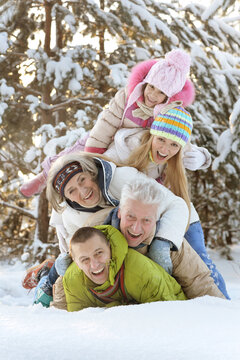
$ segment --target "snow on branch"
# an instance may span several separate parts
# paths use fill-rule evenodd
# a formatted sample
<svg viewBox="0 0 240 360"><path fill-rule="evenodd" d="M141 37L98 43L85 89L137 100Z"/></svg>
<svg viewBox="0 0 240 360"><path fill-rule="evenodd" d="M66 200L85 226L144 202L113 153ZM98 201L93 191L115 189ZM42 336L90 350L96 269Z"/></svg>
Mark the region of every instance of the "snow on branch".
<svg viewBox="0 0 240 360"><path fill-rule="evenodd" d="M36 220L37 220L36 216L33 213L22 208L0 200L0 204L1 206L11 208L17 211L18 212L19 212L23 215L33 219Z"/></svg>
<svg viewBox="0 0 240 360"><path fill-rule="evenodd" d="M216 13L218 9L224 5L224 2L227 0L215 0L207 9L203 12L201 17L202 21L206 21L207 20Z"/></svg>
<svg viewBox="0 0 240 360"><path fill-rule="evenodd" d="M1 54L5 54L6 53L9 46L8 43L8 36L7 32L1 32L0 35L0 52Z"/></svg>
<svg viewBox="0 0 240 360"><path fill-rule="evenodd" d="M231 115L229 120L230 128L232 135L235 131L236 126L237 128L237 121L239 121L240 117L240 97L237 102L235 104Z"/></svg>

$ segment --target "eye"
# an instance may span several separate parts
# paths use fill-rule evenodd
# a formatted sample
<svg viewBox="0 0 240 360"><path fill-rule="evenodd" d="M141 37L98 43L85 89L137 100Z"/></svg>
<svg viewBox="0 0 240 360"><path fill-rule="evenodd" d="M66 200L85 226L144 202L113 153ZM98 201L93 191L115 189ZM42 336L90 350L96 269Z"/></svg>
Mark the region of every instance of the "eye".
<svg viewBox="0 0 240 360"><path fill-rule="evenodd" d="M150 224L151 222L151 220L149 219L144 219L144 223L146 224Z"/></svg>
<svg viewBox="0 0 240 360"><path fill-rule="evenodd" d="M175 143L174 143L170 144L174 147L177 147L178 149L179 145Z"/></svg>
<svg viewBox="0 0 240 360"><path fill-rule="evenodd" d="M71 189L69 192L70 195L74 194L74 193L76 189Z"/></svg>
<svg viewBox="0 0 240 360"><path fill-rule="evenodd" d="M83 176L79 179L79 183L81 183L82 184L85 180L85 176Z"/></svg>
<svg viewBox="0 0 240 360"><path fill-rule="evenodd" d="M102 255L103 251L101 250L100 250L95 254L98 256Z"/></svg>
<svg viewBox="0 0 240 360"><path fill-rule="evenodd" d="M161 138L158 138L158 141L161 142L165 142L165 139Z"/></svg>
<svg viewBox="0 0 240 360"><path fill-rule="evenodd" d="M85 258L80 261L84 264L87 264L89 262L89 258Z"/></svg>
<svg viewBox="0 0 240 360"><path fill-rule="evenodd" d="M133 218L133 216L131 215L127 215L127 219L130 220L134 219Z"/></svg>

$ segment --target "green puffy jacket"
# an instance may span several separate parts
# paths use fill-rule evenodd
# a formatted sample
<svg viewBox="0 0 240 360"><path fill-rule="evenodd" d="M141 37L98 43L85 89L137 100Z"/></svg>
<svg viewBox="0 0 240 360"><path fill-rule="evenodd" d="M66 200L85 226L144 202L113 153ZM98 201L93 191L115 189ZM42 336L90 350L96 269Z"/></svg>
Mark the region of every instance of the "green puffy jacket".
<svg viewBox="0 0 240 360"><path fill-rule="evenodd" d="M77 311L89 307L101 307L121 305L126 303L120 286L111 298L113 300L107 305L92 294L89 289L93 289L95 292L100 293L114 285L115 279L123 263L124 265L124 286L130 303L144 303L158 301L183 300L187 299L182 290L180 285L160 266L145 256L134 250L129 248L126 240L118 230L109 225L95 226L105 234L110 242L112 257L109 267L109 278L103 285L95 285L74 262L68 268L63 279L63 284L66 297L68 311Z"/></svg>

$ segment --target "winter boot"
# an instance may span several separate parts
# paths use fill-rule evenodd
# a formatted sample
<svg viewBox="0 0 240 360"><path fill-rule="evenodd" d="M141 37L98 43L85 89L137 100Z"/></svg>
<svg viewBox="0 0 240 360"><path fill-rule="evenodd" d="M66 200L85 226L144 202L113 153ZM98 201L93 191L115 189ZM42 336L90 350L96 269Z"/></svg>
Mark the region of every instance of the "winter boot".
<svg viewBox="0 0 240 360"><path fill-rule="evenodd" d="M35 291L34 300L34 304L36 304L41 303L44 307L48 307L50 306L50 302L53 301L52 290L52 286L49 281L48 278L47 274L46 276L41 277L41 279L38 284Z"/></svg>
<svg viewBox="0 0 240 360"><path fill-rule="evenodd" d="M33 196L34 195L40 194L46 186L46 176L43 171L42 172L35 176L34 179L31 180L25 183L21 186L19 190L20 194L26 198L29 198Z"/></svg>
<svg viewBox="0 0 240 360"><path fill-rule="evenodd" d="M30 268L27 272L22 282L22 286L27 289L31 289L37 286L42 276L47 275L53 265L55 260L53 259L46 259L45 261L38 265Z"/></svg>

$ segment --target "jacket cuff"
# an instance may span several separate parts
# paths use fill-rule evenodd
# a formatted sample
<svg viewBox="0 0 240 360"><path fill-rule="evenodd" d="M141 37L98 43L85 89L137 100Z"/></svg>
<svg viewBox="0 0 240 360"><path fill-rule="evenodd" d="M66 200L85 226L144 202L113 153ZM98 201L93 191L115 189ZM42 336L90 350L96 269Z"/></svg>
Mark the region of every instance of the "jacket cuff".
<svg viewBox="0 0 240 360"><path fill-rule="evenodd" d="M84 152L88 152L102 154L108 149L104 148L90 147L85 147L84 150Z"/></svg>

